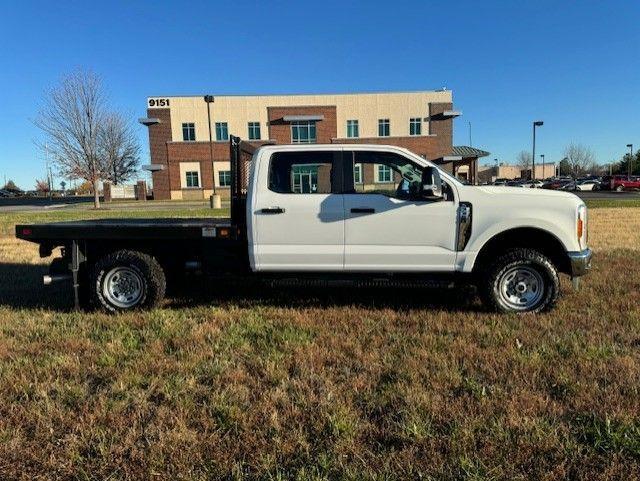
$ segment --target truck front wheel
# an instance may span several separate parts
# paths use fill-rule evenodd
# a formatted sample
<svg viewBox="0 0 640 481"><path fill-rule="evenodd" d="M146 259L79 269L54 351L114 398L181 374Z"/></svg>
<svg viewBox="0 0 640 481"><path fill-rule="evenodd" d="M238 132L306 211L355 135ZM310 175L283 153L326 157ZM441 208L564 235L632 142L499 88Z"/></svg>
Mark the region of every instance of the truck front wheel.
<svg viewBox="0 0 640 481"><path fill-rule="evenodd" d="M94 304L110 312L127 311L137 309L148 309L158 306L164 297L166 286L165 275L160 265L154 257L137 251L121 250L107 255L99 260L93 267L91 274L91 292Z"/></svg>
<svg viewBox="0 0 640 481"><path fill-rule="evenodd" d="M549 259L536 250L524 248L510 250L500 257L484 271L478 287L484 304L493 310L501 312L540 312L550 310L556 303L559 293L559 280L557 270Z"/></svg>

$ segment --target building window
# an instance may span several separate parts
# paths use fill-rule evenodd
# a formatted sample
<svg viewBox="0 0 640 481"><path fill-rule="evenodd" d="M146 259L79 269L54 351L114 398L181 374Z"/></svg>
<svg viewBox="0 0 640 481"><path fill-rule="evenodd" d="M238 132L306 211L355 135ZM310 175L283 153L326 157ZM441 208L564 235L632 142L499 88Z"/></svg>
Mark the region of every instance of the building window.
<svg viewBox="0 0 640 481"><path fill-rule="evenodd" d="M414 136L415 135L421 135L421 132L422 122L421 118L410 118L410 135Z"/></svg>
<svg viewBox="0 0 640 481"><path fill-rule="evenodd" d="M355 138L359 137L359 129L358 120L347 120L347 137L350 138Z"/></svg>
<svg viewBox="0 0 640 481"><path fill-rule="evenodd" d="M363 183L362 178L362 164L358 163L357 163L355 164L354 165L354 183L357 184L361 184Z"/></svg>
<svg viewBox="0 0 640 481"><path fill-rule="evenodd" d="M377 167L377 183L389 183L393 181L393 176L391 167L389 165L385 165L379 164Z"/></svg>
<svg viewBox="0 0 640 481"><path fill-rule="evenodd" d="M261 140L260 123L258 122L249 122L248 125L248 139L251 140Z"/></svg>
<svg viewBox="0 0 640 481"><path fill-rule="evenodd" d="M390 120L388 119L379 119L378 124L378 133L379 137L385 137L390 136Z"/></svg>
<svg viewBox="0 0 640 481"><path fill-rule="evenodd" d="M216 136L216 140L219 141L224 141L228 140L229 136L228 135L228 126L227 122L216 122L215 124Z"/></svg>
<svg viewBox="0 0 640 481"><path fill-rule="evenodd" d="M182 123L183 141L194 141L196 140L195 131L195 124L193 123Z"/></svg>
<svg viewBox="0 0 640 481"><path fill-rule="evenodd" d="M295 121L291 123L291 135L292 143L316 143L316 121Z"/></svg>
<svg viewBox="0 0 640 481"><path fill-rule="evenodd" d="M227 187L231 185L231 171L219 171L218 174L219 186L223 187Z"/></svg>
<svg viewBox="0 0 640 481"><path fill-rule="evenodd" d="M197 171L188 171L185 173L186 179L186 187L189 188L198 188L199 186L199 172Z"/></svg>

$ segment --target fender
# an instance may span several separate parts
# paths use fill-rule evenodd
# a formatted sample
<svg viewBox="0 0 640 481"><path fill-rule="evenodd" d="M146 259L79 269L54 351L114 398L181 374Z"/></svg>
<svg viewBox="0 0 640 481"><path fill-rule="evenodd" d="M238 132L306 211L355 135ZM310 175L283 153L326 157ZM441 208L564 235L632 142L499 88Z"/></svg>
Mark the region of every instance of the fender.
<svg viewBox="0 0 640 481"><path fill-rule="evenodd" d="M507 231L522 228L536 229L544 232L557 239L567 252L573 249L574 241L560 224L548 221L538 218L522 218L507 220L493 224L488 228L482 231L477 237L472 239L464 252L459 252L457 258L457 269L463 272L472 272L477 257L482 248L494 237Z"/></svg>

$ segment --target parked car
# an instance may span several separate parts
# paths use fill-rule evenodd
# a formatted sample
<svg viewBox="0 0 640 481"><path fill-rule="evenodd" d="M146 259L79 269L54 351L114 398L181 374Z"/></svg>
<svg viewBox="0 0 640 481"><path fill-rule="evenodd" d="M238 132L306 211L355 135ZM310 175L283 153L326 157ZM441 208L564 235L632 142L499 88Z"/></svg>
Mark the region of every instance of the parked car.
<svg viewBox="0 0 640 481"><path fill-rule="evenodd" d="M231 136L230 219L110 219L16 225L16 237L38 244L41 257L49 257L58 246L63 257L54 260L45 282L66 281L72 286L76 307L87 302L110 312L157 307L164 297L167 280L178 279L186 270L209 275L222 283L234 278L242 283L251 278L279 287L338 285L398 287L452 287L475 284L486 306L501 312L540 312L552 308L560 294L559 271L576 279L589 271L591 252L587 246L587 209L582 199L568 193L486 186L466 186L428 161L406 149L384 145L347 144L313 145L270 145L257 148ZM393 172L388 183L364 185L354 180L355 163L370 171L381 164Z"/></svg>
<svg viewBox="0 0 640 481"><path fill-rule="evenodd" d="M541 188L544 184L544 182L540 180L530 180L522 183L522 187L529 188Z"/></svg>
<svg viewBox="0 0 640 481"><path fill-rule="evenodd" d="M0 197L15 197L15 194L11 191L4 189L0 189Z"/></svg>
<svg viewBox="0 0 640 481"><path fill-rule="evenodd" d="M555 179L550 181L543 184L542 187L543 189L556 190L560 189L564 186L573 181L565 179Z"/></svg>
<svg viewBox="0 0 640 481"><path fill-rule="evenodd" d="M589 191L600 190L600 182L597 180L582 180L584 181L577 182L575 185L575 190L582 191Z"/></svg>
<svg viewBox="0 0 640 481"><path fill-rule="evenodd" d="M516 180L512 181L508 181L506 185L510 187L524 187L523 183L521 181L517 181Z"/></svg>
<svg viewBox="0 0 640 481"><path fill-rule="evenodd" d="M610 189L615 191L620 192L627 190L635 190L640 189L640 177L636 176L613 175L610 181Z"/></svg>
<svg viewBox="0 0 640 481"><path fill-rule="evenodd" d="M606 175L600 179L600 189L603 190L610 190L611 188L611 182L612 176Z"/></svg>

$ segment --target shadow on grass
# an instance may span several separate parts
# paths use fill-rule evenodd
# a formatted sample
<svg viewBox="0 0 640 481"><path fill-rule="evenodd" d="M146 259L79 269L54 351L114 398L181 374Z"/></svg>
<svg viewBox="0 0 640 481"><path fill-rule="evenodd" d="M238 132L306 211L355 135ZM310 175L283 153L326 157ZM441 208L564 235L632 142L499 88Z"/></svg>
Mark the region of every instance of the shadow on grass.
<svg viewBox="0 0 640 481"><path fill-rule="evenodd" d="M57 310L70 310L73 306L72 294L70 285L63 283L44 287L42 279L48 272L48 265L9 263L0 263L0 307L7 307L19 309L28 308L41 308Z"/></svg>
<svg viewBox="0 0 640 481"><path fill-rule="evenodd" d="M482 309L475 298L475 291L469 287L453 289L384 287L361 287L271 286L257 281L228 283L224 284L205 278L190 278L172 290L167 307L179 308L197 305L203 306L230 305L241 307L268 306L297 308L314 307L329 307L352 306L364 308L378 308L404 309L427 308L451 311L476 311Z"/></svg>
<svg viewBox="0 0 640 481"><path fill-rule="evenodd" d="M265 306L304 308L311 307L354 306L366 308L385 308L402 309L425 308L454 311L480 310L479 304L474 304L474 292L470 289L440 289L383 287L371 288L335 287L295 287L269 286L257 281L222 283L200 276L188 276L173 283L164 307L177 309L204 306L231 305L240 307ZM48 273L48 266L42 265L11 263L0 263L0 307L19 309L35 309L40 308L61 311L71 311L73 306L71 282L62 282L49 286L43 286L42 277Z"/></svg>

